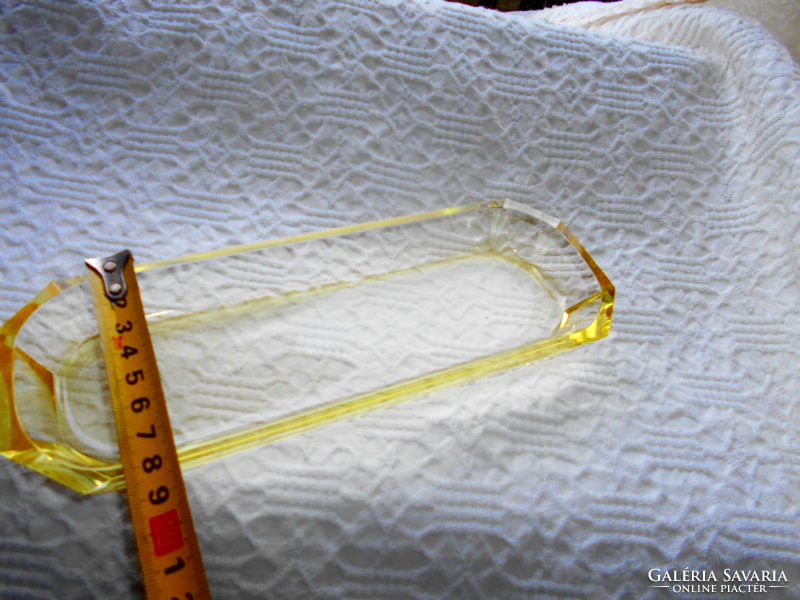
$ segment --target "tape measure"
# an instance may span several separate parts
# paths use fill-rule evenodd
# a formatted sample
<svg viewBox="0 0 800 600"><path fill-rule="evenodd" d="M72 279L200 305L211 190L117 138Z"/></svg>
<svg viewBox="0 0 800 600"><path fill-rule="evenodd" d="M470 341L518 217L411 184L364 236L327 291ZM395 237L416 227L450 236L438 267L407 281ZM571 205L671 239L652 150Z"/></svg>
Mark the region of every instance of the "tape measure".
<svg viewBox="0 0 800 600"><path fill-rule="evenodd" d="M103 347L130 510L147 600L211 600L199 546L191 515L155 357L134 270L132 254L126 250L106 258L87 259L100 336Z"/></svg>

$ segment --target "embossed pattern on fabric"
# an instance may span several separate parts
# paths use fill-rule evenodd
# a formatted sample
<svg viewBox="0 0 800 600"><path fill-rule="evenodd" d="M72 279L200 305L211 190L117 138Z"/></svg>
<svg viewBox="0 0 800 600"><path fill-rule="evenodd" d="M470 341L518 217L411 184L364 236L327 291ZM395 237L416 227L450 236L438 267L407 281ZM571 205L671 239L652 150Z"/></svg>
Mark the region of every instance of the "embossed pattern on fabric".
<svg viewBox="0 0 800 600"><path fill-rule="evenodd" d="M3 4L0 13L0 317L6 319L50 279L80 272L83 258L127 247L142 261L475 201L511 198L565 220L619 288L612 337L568 355L193 470L185 475L214 598L660 598L646 578L650 567L784 569L792 587L775 593L796 598L800 573L800 537L795 369L798 355L798 184L800 180L800 76L787 51L762 29L726 11L700 6L654 9L596 24L594 31L442 2L333 0L202 3L31 0ZM81 498L6 461L0 463L0 595L4 598L136 598L141 591L123 496Z"/></svg>

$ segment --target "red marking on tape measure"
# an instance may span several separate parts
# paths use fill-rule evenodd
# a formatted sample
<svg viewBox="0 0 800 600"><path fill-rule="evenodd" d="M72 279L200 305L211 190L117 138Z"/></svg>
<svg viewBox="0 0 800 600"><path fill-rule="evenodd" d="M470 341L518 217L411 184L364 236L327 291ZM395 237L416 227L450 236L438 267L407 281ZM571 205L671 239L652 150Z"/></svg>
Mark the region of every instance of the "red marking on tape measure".
<svg viewBox="0 0 800 600"><path fill-rule="evenodd" d="M149 523L155 554L160 557L176 551L180 549L184 546L184 542L177 510L174 509L150 518Z"/></svg>

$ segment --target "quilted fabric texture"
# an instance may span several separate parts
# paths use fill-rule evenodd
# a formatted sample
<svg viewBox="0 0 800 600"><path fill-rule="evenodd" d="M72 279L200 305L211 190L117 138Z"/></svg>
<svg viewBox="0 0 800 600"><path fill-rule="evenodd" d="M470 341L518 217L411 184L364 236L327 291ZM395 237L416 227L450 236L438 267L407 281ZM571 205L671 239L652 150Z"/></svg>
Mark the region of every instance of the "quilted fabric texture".
<svg viewBox="0 0 800 600"><path fill-rule="evenodd" d="M200 3L29 0L2 6L0 46L0 317L6 319L50 279L81 272L83 258L130 247L140 261L476 201L511 197L566 221L619 288L612 337L565 356L189 471L187 483L214 598L662 598L671 592L649 588L649 568L784 569L790 587L772 590L772 597L797 597L800 584L798 410L798 193L800 177L800 72L789 51L759 24L717 7L641 2L585 6L535 15L505 15L437 1L277 0ZM132 536L122 495L83 498L7 461L0 463L0 598L137 598L141 595Z"/></svg>

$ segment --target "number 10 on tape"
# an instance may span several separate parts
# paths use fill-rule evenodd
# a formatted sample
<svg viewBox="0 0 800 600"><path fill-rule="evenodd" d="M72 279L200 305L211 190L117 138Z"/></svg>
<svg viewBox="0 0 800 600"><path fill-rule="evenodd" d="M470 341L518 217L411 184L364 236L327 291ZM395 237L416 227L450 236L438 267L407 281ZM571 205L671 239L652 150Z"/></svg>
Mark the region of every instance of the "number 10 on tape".
<svg viewBox="0 0 800 600"><path fill-rule="evenodd" d="M105 358L129 505L147 600L211 600L203 564L183 481L152 344L146 322L131 253L126 250L110 257L86 259Z"/></svg>

